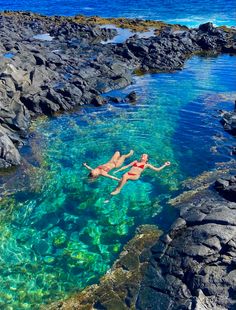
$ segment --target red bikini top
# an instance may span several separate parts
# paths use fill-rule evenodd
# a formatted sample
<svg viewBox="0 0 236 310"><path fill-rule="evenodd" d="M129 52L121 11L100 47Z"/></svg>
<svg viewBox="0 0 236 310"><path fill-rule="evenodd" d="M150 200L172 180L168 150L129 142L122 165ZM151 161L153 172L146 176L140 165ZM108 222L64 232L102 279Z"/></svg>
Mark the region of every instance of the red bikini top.
<svg viewBox="0 0 236 310"><path fill-rule="evenodd" d="M100 169L103 170L108 173L111 169L103 165L96 167Z"/></svg>
<svg viewBox="0 0 236 310"><path fill-rule="evenodd" d="M133 167L137 167L143 169L144 169L145 165L146 164L138 165L138 163L134 163L133 166Z"/></svg>

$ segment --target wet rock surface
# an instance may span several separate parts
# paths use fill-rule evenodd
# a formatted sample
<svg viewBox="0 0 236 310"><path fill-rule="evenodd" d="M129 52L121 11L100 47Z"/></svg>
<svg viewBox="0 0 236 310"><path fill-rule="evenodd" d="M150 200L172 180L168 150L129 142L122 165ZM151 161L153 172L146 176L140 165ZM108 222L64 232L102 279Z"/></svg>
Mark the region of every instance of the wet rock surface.
<svg viewBox="0 0 236 310"><path fill-rule="evenodd" d="M235 244L236 232L236 204L220 198L213 192L209 190L195 196L195 198L190 201L179 206L180 210L180 216L172 226L170 232L161 239L151 250L153 255L150 261L148 270L143 280L137 303L137 309L232 309L236 306L235 283L234 279L236 252Z"/></svg>
<svg viewBox="0 0 236 310"><path fill-rule="evenodd" d="M51 115L56 112L70 110L79 105L88 104L102 105L107 102L100 96L106 92L125 87L132 83L132 72L169 71L182 69L185 60L193 53L210 52L216 53L223 52L236 52L234 30L213 27L211 23L204 24L197 29L176 30L163 24L157 35L149 38L139 38L134 35L123 43L111 44L101 44L116 35L117 30L104 28L94 25L77 23L76 19L63 17L48 17L26 12L2 12L0 16L0 55L1 62L0 69L0 91L1 95L0 106L0 124L15 149L10 160L6 161L6 142L1 142L0 159L0 168L19 163L17 148L26 141L31 119L42 114ZM131 98L132 102L136 98Z"/></svg>
<svg viewBox="0 0 236 310"><path fill-rule="evenodd" d="M236 202L236 176L230 176L232 177L225 178L221 178L217 179L214 185L215 188L222 196L231 201Z"/></svg>
<svg viewBox="0 0 236 310"><path fill-rule="evenodd" d="M235 102L234 111L230 112L226 111L222 111L222 117L221 122L223 126L225 131L229 132L231 134L236 136L236 100Z"/></svg>

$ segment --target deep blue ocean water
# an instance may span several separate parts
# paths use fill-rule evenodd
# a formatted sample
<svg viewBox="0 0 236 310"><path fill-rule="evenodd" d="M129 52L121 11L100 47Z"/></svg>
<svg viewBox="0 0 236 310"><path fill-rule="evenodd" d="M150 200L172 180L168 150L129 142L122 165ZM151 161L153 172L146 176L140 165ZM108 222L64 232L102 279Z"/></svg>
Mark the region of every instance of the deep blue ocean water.
<svg viewBox="0 0 236 310"><path fill-rule="evenodd" d="M123 0L110 1L110 0L97 1L89 0L39 0L33 0L29 2L28 0L0 0L0 10L27 10L48 15L74 15L78 14L91 15L97 15L105 17L124 17L161 20L171 23L178 23L190 26L195 26L205 22L210 21L217 25L226 25L231 26L236 25L236 5L235 0L204 0L206 1L198 0L157 0L153 1L141 0L130 0L127 4L127 1Z"/></svg>

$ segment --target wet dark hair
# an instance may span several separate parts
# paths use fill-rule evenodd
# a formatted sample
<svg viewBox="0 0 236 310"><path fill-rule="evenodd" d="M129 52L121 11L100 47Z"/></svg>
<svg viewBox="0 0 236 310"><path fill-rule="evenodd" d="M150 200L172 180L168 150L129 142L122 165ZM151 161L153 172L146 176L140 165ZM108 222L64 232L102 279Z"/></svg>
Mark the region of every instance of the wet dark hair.
<svg viewBox="0 0 236 310"><path fill-rule="evenodd" d="M98 178L98 176L94 176L91 171L88 176L90 180L94 180Z"/></svg>
<svg viewBox="0 0 236 310"><path fill-rule="evenodd" d="M87 182L90 183L94 183L97 179L97 177L93 177L91 173L88 174Z"/></svg>

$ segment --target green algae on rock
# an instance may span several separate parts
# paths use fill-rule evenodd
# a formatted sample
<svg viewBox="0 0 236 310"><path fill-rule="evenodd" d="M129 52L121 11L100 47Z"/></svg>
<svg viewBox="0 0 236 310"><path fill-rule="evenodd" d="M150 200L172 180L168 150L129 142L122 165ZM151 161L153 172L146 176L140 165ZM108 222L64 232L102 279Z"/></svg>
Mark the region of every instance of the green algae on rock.
<svg viewBox="0 0 236 310"><path fill-rule="evenodd" d="M57 302L44 308L49 310L63 309L67 310L74 309L79 309L83 310L96 308L99 307L106 309L118 310L125 309L135 309L136 296L140 287L140 282L145 271L148 258L151 254L150 249L152 246L158 239L162 233L156 225L142 225L137 230L135 237L128 242L125 246L119 257L110 270L100 279L100 283L88 287L80 293L74 295L74 296L63 302Z"/></svg>
<svg viewBox="0 0 236 310"><path fill-rule="evenodd" d="M135 32L138 32L147 31L151 28L155 28L157 30L155 31L161 30L166 27L170 27L174 30L179 30L183 29L184 30L188 29L188 27L179 25L174 25L170 24L160 21L149 20L135 19L122 17L116 18L105 18L97 16L93 16L89 17L82 15L76 15L74 18L75 21L82 24L97 25L108 25L112 24L118 27L123 28L130 29Z"/></svg>

